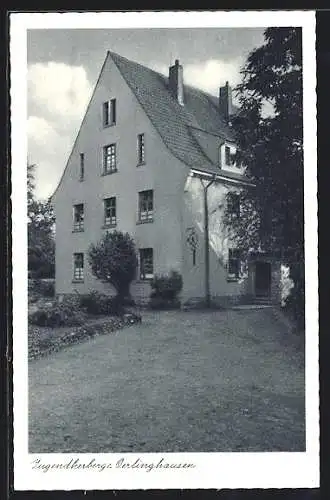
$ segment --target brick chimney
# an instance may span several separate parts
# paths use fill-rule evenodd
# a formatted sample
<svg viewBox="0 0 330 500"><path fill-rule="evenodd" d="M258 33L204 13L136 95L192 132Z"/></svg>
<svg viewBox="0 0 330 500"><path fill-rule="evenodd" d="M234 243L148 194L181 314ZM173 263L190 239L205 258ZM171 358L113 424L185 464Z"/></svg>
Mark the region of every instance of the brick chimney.
<svg viewBox="0 0 330 500"><path fill-rule="evenodd" d="M232 114L232 90L227 80L225 86L219 88L219 109L221 113L224 117L226 121L228 123Z"/></svg>
<svg viewBox="0 0 330 500"><path fill-rule="evenodd" d="M177 58L174 65L169 68L169 87L175 98L176 98L180 105L184 105L183 78L183 67L179 64L179 60Z"/></svg>

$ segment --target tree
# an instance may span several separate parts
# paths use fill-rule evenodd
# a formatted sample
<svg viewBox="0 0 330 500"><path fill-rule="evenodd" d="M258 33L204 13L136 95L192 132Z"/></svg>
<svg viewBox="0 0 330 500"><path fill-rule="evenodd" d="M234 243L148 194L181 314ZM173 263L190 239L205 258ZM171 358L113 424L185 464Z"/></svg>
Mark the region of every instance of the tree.
<svg viewBox="0 0 330 500"><path fill-rule="evenodd" d="M35 185L34 175L35 165L27 165L27 181L28 205L27 209L28 221L28 268L32 277L37 278L50 278L54 277L55 271L55 244L54 237L55 215L50 200L45 201L37 200L34 193Z"/></svg>
<svg viewBox="0 0 330 500"><path fill-rule="evenodd" d="M109 283L116 289L117 295L120 300L130 296L130 284L136 275L137 263L137 259L134 241L128 233L122 233L118 231L114 231L110 233L106 233L96 245L92 244L89 249L88 256L90 266L95 277L104 282Z"/></svg>
<svg viewBox="0 0 330 500"><path fill-rule="evenodd" d="M267 28L264 33L264 44L250 53L241 71L242 83L236 87L240 109L231 124L237 136L238 150L236 161L246 167L246 173L255 183L255 189L243 190L241 198L241 216L235 219L227 214L226 222L236 236L238 242L246 251L252 249L269 251L281 256L283 262L290 266L291 276L294 280L294 302L297 315L302 317L304 308L304 264L303 159L302 75L302 57L301 28Z"/></svg>

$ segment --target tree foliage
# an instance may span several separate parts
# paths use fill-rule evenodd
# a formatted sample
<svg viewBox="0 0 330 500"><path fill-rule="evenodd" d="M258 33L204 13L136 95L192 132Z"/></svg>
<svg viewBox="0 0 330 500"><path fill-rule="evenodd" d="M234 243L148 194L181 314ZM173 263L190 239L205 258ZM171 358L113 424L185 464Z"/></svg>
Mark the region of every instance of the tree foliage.
<svg viewBox="0 0 330 500"><path fill-rule="evenodd" d="M91 269L95 277L104 282L109 283L115 288L119 297L123 299L130 296L129 289L130 284L136 275L137 263L137 259L135 245L133 240L128 233L122 233L118 231L114 231L110 233L106 233L96 245L92 244L89 249L88 257Z"/></svg>
<svg viewBox="0 0 330 500"><path fill-rule="evenodd" d="M55 271L55 244L54 237L55 215L50 200L44 201L37 200L34 193L35 185L34 177L35 165L28 165L27 178L27 197L28 205L27 209L28 221L28 268L31 276L35 278L50 278L54 277Z"/></svg>
<svg viewBox="0 0 330 500"><path fill-rule="evenodd" d="M237 136L238 150L236 161L246 167L246 172L257 187L241 192L241 217L234 219L227 214L226 221L243 249L265 250L277 253L285 263L289 264L295 281L295 290L300 297L300 308L302 307L304 274L303 269L304 248L303 177L303 128L302 105L302 57L301 28L267 28L264 33L264 44L250 53L241 71L243 81L236 89L241 109L233 119L232 124Z"/></svg>

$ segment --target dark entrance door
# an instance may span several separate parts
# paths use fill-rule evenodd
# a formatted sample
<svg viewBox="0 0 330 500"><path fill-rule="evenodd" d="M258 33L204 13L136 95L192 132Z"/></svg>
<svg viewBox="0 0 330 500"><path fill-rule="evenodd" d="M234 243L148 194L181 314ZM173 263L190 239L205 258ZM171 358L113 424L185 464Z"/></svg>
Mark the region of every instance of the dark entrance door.
<svg viewBox="0 0 330 500"><path fill-rule="evenodd" d="M271 264L268 262L264 262L260 261L255 263L256 274L255 277L255 292L256 296L260 296L264 297L266 296L270 296L271 286Z"/></svg>

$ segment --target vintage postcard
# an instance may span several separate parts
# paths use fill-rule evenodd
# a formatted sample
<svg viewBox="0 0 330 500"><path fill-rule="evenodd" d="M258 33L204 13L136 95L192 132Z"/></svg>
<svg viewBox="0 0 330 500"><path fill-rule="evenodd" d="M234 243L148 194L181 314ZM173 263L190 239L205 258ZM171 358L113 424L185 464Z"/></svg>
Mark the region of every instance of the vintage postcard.
<svg viewBox="0 0 330 500"><path fill-rule="evenodd" d="M14 485L17 490L314 488L319 486L318 297L315 13L311 11L164 12L14 13L10 15L10 62L13 260L14 458Z"/></svg>

